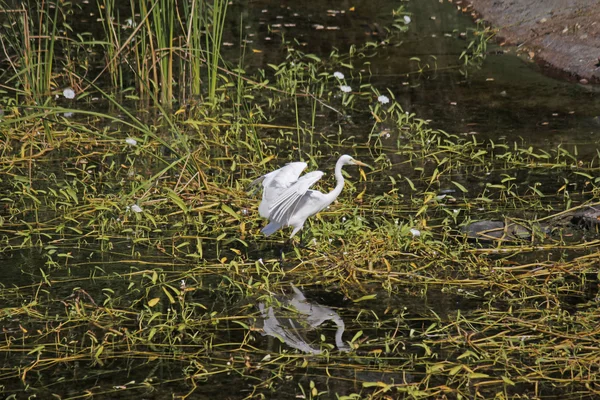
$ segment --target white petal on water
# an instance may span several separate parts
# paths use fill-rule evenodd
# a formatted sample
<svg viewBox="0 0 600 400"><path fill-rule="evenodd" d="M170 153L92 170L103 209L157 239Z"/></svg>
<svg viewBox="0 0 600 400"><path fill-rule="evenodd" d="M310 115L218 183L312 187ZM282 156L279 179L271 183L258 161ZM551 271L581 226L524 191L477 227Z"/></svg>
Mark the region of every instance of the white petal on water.
<svg viewBox="0 0 600 400"><path fill-rule="evenodd" d="M63 90L63 96L68 99L72 99L75 98L75 93L72 88L67 88Z"/></svg>
<svg viewBox="0 0 600 400"><path fill-rule="evenodd" d="M137 145L137 141L135 139L131 138L128 138L124 141L128 144L132 146L136 146Z"/></svg>
<svg viewBox="0 0 600 400"><path fill-rule="evenodd" d="M387 96L383 95L379 95L377 99L381 104L387 104L391 101L390 100Z"/></svg>
<svg viewBox="0 0 600 400"><path fill-rule="evenodd" d="M342 72L337 71L333 73L333 76L338 79L344 79L345 76L344 75Z"/></svg>
<svg viewBox="0 0 600 400"><path fill-rule="evenodd" d="M136 204L135 204L131 206L131 210L136 213L141 213L143 211L141 207Z"/></svg>
<svg viewBox="0 0 600 400"><path fill-rule="evenodd" d="M410 233L411 233L413 237L418 237L422 234L421 233L418 229L411 228L413 229L410 229Z"/></svg>

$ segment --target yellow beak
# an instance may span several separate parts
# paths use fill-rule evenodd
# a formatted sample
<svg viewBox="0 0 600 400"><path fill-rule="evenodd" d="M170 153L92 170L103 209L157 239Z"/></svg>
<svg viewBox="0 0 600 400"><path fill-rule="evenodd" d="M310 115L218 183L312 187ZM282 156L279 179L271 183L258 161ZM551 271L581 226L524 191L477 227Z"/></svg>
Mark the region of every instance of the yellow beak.
<svg viewBox="0 0 600 400"><path fill-rule="evenodd" d="M357 160L353 159L353 163L356 165L371 168L369 169L373 169L372 167L367 164L364 163Z"/></svg>

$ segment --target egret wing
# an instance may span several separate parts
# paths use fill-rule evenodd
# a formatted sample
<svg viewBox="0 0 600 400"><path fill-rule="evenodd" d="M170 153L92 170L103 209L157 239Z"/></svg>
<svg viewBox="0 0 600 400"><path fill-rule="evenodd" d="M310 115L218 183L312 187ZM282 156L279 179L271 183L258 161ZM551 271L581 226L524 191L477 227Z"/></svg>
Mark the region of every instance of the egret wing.
<svg viewBox="0 0 600 400"><path fill-rule="evenodd" d="M289 218L293 215L296 210L302 203L310 187L320 179L324 173L320 171L315 171L305 175L300 178L292 185L283 191L281 193L270 205L269 212L270 220L275 221L284 225L288 223Z"/></svg>
<svg viewBox="0 0 600 400"><path fill-rule="evenodd" d="M263 189L263 194L261 203L259 207L259 215L264 218L269 218L270 213L269 211L274 201L278 198L281 193L295 183L302 172L307 166L307 164L303 162L292 162L279 169L265 175L261 177Z"/></svg>

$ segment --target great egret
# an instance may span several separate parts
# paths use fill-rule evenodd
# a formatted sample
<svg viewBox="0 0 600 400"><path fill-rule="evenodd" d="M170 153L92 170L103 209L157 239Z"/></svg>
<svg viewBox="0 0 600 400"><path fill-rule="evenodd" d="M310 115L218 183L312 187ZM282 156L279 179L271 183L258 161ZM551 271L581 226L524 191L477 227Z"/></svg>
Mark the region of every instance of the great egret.
<svg viewBox="0 0 600 400"><path fill-rule="evenodd" d="M344 179L341 168L345 165L356 165L368 167L368 165L354 159L348 155L342 155L338 160L335 166L335 175L337 183L334 189L326 194L309 188L325 174L321 171L310 172L299 178L302 172L308 165L303 162L293 162L279 169L262 176L255 180L252 185L258 184L262 182L263 190L262 200L259 209L260 216L269 219L269 224L262 229L263 234L269 236L283 227L290 226L294 227L290 239L302 228L307 218L317 213L332 203L342 192L344 185Z"/></svg>

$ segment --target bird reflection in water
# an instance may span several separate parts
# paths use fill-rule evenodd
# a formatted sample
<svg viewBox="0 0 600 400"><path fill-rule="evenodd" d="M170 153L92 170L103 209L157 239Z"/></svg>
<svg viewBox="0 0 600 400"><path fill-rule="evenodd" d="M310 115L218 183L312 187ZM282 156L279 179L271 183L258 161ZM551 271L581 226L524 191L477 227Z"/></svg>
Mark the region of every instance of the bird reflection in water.
<svg viewBox="0 0 600 400"><path fill-rule="evenodd" d="M337 326L335 337L336 345L339 351L346 352L351 350L343 341L342 336L345 329L345 325L339 314L329 307L309 302L301 291L292 284L293 295L289 298L282 300L282 308L270 306L266 309L264 303L259 303L259 309L263 318L262 334L278 338L291 347L310 354L320 354L321 350L313 347L309 345L304 337L303 332L311 330L319 326L324 322L330 320Z"/></svg>

